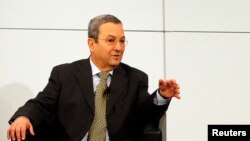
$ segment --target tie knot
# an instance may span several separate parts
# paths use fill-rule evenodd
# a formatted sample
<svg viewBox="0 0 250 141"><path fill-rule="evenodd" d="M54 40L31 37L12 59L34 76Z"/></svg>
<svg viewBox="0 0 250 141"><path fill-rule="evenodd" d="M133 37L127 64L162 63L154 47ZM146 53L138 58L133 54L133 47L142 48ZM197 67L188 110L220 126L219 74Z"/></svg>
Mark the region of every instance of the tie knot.
<svg viewBox="0 0 250 141"><path fill-rule="evenodd" d="M102 72L98 73L98 75L102 81L106 81L108 79L109 73L107 72Z"/></svg>

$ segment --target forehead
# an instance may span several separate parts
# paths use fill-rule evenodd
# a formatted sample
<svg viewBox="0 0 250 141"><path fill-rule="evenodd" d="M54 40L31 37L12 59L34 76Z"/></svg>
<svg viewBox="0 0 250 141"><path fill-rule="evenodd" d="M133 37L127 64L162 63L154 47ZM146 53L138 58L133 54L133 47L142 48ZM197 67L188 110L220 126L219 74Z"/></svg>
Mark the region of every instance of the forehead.
<svg viewBox="0 0 250 141"><path fill-rule="evenodd" d="M113 36L118 38L123 37L124 37L124 32L123 27L121 23L117 24L118 23L107 22L109 23L105 23L101 25L100 24L99 31L99 36L105 37L108 36Z"/></svg>

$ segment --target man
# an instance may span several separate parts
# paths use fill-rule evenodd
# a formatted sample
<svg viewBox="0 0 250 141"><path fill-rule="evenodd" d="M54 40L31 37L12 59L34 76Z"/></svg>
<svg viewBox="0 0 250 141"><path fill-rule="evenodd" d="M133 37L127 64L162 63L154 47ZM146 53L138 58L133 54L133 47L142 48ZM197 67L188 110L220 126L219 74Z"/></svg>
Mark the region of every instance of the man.
<svg viewBox="0 0 250 141"><path fill-rule="evenodd" d="M88 31L88 44L90 52L90 57L86 59L81 60L68 64L64 64L54 67L51 73L47 86L33 99L26 102L24 106L20 107L10 120L10 126L7 131L7 138L20 141L26 139L26 131L35 136L36 127L43 124L53 118L53 124L57 140L64 141L83 141L90 140L92 132L93 124L99 112L96 112L97 106L95 100L98 83L101 81L98 74L101 72L108 72L106 83L109 88L105 88L106 106L100 106L106 108L106 113L101 118L105 119L104 126L106 130L99 131L105 133L101 140L119 141L126 140L139 140L140 130L144 124L157 121L163 116L167 109L172 97L180 98L179 86L175 80L159 80L159 87L152 95L148 94L148 76L143 72L135 68L129 66L121 62L127 41L125 37L122 23L119 19L112 15L101 15L92 19L89 24Z"/></svg>

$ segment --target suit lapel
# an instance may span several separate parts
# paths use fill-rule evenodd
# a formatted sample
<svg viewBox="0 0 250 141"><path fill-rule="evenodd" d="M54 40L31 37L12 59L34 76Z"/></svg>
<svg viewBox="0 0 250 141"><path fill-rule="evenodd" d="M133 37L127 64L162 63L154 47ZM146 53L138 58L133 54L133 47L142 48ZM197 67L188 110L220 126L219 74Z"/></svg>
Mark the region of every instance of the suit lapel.
<svg viewBox="0 0 250 141"><path fill-rule="evenodd" d="M123 65L120 65L114 70L113 75L111 81L110 88L109 86L110 90L110 94L108 104L108 109L107 113L109 114L114 105L118 100L124 90L128 80L125 75L126 73L126 72L122 66Z"/></svg>
<svg viewBox="0 0 250 141"><path fill-rule="evenodd" d="M78 80L79 84L80 87L82 91L85 98L86 98L87 102L91 109L94 114L94 96L93 85L92 72L90 64L89 59L86 59L84 60L76 66L76 79Z"/></svg>

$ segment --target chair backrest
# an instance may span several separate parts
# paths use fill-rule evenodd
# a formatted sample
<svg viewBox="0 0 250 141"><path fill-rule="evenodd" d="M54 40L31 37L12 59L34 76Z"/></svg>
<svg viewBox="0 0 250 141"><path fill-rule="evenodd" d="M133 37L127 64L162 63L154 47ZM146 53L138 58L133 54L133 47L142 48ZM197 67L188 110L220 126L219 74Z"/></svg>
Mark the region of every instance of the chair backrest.
<svg viewBox="0 0 250 141"><path fill-rule="evenodd" d="M162 118L161 118L159 122L149 125L147 125L144 129L142 137L142 141L166 141L166 114L164 114Z"/></svg>
<svg viewBox="0 0 250 141"><path fill-rule="evenodd" d="M166 141L167 139L166 140L167 135L166 132L167 134L166 122L167 118L167 114L165 113L161 119L159 123L159 127L162 133L162 141Z"/></svg>

